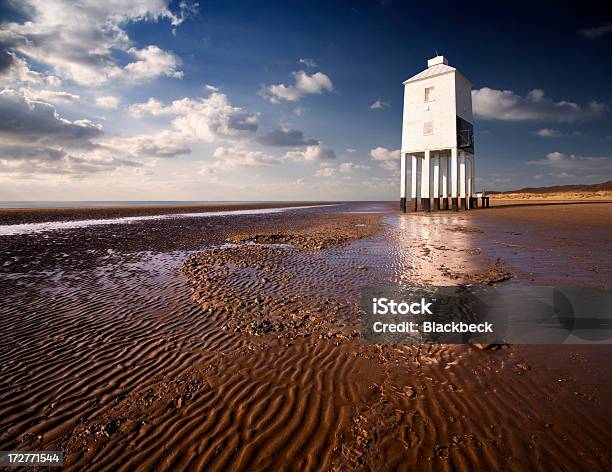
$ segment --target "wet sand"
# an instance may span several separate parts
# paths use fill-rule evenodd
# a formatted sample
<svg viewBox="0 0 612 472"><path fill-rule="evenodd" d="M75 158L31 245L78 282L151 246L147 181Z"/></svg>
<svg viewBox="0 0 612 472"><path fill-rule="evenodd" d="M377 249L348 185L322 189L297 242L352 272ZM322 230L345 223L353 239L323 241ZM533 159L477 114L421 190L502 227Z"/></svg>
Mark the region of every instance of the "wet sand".
<svg viewBox="0 0 612 472"><path fill-rule="evenodd" d="M332 204L336 202L260 202L261 203L238 204L182 205L121 206L113 207L106 206L90 207L35 208L0 208L0 224L18 224L57 221L67 221L87 219L105 219L126 217L192 213L199 212L259 209Z"/></svg>
<svg viewBox="0 0 612 472"><path fill-rule="evenodd" d="M612 204L494 208L465 213L399 214L393 205L358 203L270 214L158 220L3 237L0 258L3 334L0 350L0 449L63 449L68 470L456 470L609 470L612 402L610 346L514 346L485 352L468 346L437 345L391 346L365 345L359 338L359 294L361 287L379 283L503 283L534 284L563 283L609 286L612 269L610 247Z"/></svg>

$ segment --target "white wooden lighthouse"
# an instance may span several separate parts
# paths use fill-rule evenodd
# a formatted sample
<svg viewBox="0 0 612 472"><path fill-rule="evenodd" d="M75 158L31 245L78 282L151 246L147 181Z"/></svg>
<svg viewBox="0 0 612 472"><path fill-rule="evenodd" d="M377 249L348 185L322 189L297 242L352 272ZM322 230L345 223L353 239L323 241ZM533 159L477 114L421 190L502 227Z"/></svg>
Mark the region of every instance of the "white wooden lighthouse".
<svg viewBox="0 0 612 472"><path fill-rule="evenodd" d="M449 208L449 196L452 210L468 209L477 205L475 190L475 166L471 88L471 83L454 67L449 66L445 57L438 56L428 61L427 68L404 82L404 101L401 155L401 210L407 212L408 166L410 161L411 168L411 211L417 211L420 197L420 208L425 211L434 210Z"/></svg>

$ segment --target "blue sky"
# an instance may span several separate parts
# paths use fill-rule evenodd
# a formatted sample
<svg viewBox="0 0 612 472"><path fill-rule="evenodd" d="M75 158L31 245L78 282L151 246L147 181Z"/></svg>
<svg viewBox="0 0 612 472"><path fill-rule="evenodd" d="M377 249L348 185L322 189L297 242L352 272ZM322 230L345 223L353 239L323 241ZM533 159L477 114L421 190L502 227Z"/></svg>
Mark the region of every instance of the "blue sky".
<svg viewBox="0 0 612 472"><path fill-rule="evenodd" d="M399 183L398 170L402 107L402 81L424 69L427 60L439 52L473 82L478 188L497 189L605 181L612 179L612 59L612 14L587 3L498 6L493 2L408 5L403 2L175 2L144 0L135 5L128 2L0 2L0 200L210 200L397 199Z"/></svg>

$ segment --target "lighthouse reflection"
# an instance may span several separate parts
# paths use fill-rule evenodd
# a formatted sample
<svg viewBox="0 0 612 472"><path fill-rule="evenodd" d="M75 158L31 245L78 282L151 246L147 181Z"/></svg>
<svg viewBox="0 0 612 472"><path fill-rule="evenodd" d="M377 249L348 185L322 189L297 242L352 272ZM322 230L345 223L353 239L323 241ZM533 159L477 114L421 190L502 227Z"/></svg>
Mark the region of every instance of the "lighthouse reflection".
<svg viewBox="0 0 612 472"><path fill-rule="evenodd" d="M399 283L443 285L453 285L470 273L476 270L472 255L480 253L477 237L480 233L479 229L472 226L471 222L468 218L453 214L405 214L387 217L387 223L396 229L392 233L390 250L393 257L391 282Z"/></svg>

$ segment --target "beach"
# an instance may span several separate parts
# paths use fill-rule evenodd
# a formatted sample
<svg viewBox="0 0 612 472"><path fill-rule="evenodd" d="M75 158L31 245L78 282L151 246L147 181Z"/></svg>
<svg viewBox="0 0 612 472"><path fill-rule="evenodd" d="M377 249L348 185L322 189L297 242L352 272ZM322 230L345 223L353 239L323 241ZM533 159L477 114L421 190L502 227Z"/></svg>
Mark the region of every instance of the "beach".
<svg viewBox="0 0 612 472"><path fill-rule="evenodd" d="M360 336L360 290L376 284L449 285L471 284L588 285L609 288L612 277L612 202L506 202L491 208L459 213L399 214L397 202L289 203L279 212L274 204L197 207L0 210L0 270L3 330L0 351L0 450L63 450L67 470L610 470L612 395L611 345L512 345L483 350L467 345L415 345L387 346L364 343ZM48 223L71 223L67 226L35 226ZM80 220L94 220L88 225L71 224ZM17 232L11 225L26 225Z"/></svg>

